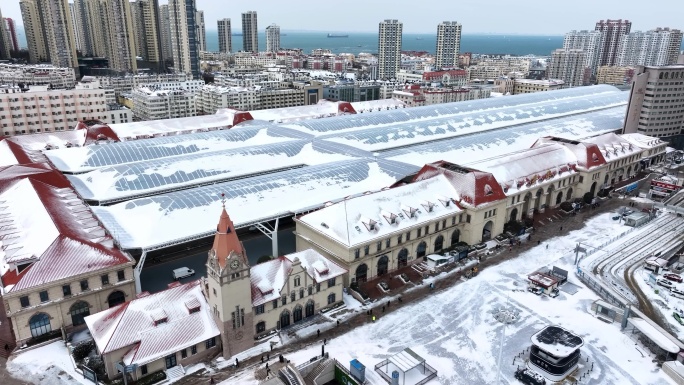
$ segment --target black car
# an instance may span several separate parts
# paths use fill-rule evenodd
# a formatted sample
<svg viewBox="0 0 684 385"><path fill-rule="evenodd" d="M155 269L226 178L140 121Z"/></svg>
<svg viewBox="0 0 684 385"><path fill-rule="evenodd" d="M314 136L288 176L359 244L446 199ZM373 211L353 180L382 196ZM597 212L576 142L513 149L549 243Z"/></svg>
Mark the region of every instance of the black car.
<svg viewBox="0 0 684 385"><path fill-rule="evenodd" d="M546 385L546 380L542 376L535 372L529 369L525 368L521 368L516 371L514 376L521 382L527 385Z"/></svg>

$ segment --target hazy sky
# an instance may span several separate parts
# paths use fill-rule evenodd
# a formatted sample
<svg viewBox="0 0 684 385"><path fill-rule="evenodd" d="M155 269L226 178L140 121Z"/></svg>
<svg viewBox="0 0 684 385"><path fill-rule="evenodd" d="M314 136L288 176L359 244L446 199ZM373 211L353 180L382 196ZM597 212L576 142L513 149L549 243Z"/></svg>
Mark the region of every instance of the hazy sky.
<svg viewBox="0 0 684 385"><path fill-rule="evenodd" d="M681 0L650 0L646 2L633 0L556 0L532 2L505 0L346 0L337 2L328 0L257 0L196 0L197 8L204 11L207 29L215 30L217 18L232 18L234 31L239 32L241 28L240 14L245 11L253 10L258 12L259 31L263 31L270 23L276 23L284 30L308 30L338 32L377 32L378 22L387 19L399 19L404 25L404 32L436 33L436 25L442 20L454 20L463 24L463 33L550 34L562 34L573 29L592 29L596 21L602 19L628 19L632 21L632 30L646 30L658 27L668 27L684 29L684 6ZM0 9L4 17L10 17L21 23L19 0L0 0ZM160 5L168 1L160 0Z"/></svg>

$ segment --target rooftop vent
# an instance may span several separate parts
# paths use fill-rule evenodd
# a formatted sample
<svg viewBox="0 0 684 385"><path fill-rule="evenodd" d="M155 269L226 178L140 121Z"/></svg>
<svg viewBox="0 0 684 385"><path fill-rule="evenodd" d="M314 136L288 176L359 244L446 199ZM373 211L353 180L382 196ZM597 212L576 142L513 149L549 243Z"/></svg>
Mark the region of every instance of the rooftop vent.
<svg viewBox="0 0 684 385"><path fill-rule="evenodd" d="M321 222L321 226L327 229L329 229L329 227L325 222Z"/></svg>

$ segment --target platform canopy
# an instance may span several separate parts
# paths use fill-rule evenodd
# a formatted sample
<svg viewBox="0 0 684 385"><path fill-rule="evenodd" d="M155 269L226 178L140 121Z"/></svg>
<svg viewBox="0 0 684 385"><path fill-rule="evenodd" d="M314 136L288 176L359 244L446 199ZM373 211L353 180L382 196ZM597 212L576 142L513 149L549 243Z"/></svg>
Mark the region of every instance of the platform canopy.
<svg viewBox="0 0 684 385"><path fill-rule="evenodd" d="M420 356L409 348L407 348L402 351L390 357L389 360L392 363L399 369L404 372L407 372L412 369L424 363L425 359Z"/></svg>
<svg viewBox="0 0 684 385"><path fill-rule="evenodd" d="M627 320L638 330L654 343L667 352L675 354L679 353L680 349L669 337L645 320L640 318L631 317Z"/></svg>

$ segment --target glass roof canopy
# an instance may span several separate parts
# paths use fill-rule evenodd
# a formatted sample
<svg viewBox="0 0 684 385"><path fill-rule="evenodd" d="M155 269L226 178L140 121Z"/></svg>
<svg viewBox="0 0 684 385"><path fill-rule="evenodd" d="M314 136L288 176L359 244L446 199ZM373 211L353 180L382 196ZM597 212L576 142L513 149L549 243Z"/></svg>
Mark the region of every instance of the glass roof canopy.
<svg viewBox="0 0 684 385"><path fill-rule="evenodd" d="M92 207L95 213L124 249L152 249L165 247L214 234L221 207L221 194L225 194L226 204L236 228L246 227L258 222L309 211L323 206L330 201L338 201L350 196L381 189L410 174L418 171L419 167L393 161L379 160L355 159L284 171L277 174L259 176L178 191L146 198L141 198L108 206Z"/></svg>
<svg viewBox="0 0 684 385"><path fill-rule="evenodd" d="M375 112L371 114L344 115L322 119L315 119L294 123L284 124L283 126L317 135L333 132L374 126L442 118L475 111L493 110L511 107L548 102L552 104L568 98L583 98L597 95L613 93L623 93L614 87L606 85L579 87L559 90L548 93L542 92L510 96L498 98L492 98L417 107L402 109Z"/></svg>
<svg viewBox="0 0 684 385"><path fill-rule="evenodd" d="M319 142L308 140L295 140L287 142L245 147L231 150L195 153L167 158L125 164L98 169L87 173L67 176L74 187L82 198L104 204L169 191L232 179L244 178L249 176L274 173L280 170L348 159L355 157L344 152L346 146L330 144L319 146Z"/></svg>
<svg viewBox="0 0 684 385"><path fill-rule="evenodd" d="M622 92L615 92L604 94L587 96L582 98L574 98L535 104L502 108L495 111L483 110L468 112L453 116L437 118L426 121L413 121L325 135L318 138L348 145L370 151L381 151L407 145L414 145L422 142L439 140L451 137L481 132L489 130L499 130L516 125L556 118L614 106L626 105L629 94Z"/></svg>
<svg viewBox="0 0 684 385"><path fill-rule="evenodd" d="M66 148L47 151L45 153L52 163L61 171L69 173L76 173L89 171L97 168L187 154L230 149L253 145L288 141L298 138L306 138L310 135L266 123L265 126L253 125L237 129L203 132L190 134L159 137L147 139L112 143L104 145Z"/></svg>
<svg viewBox="0 0 684 385"><path fill-rule="evenodd" d="M379 156L383 158L397 160L419 166L440 160L445 160L459 164L466 164L525 149L530 147L540 138L546 136L558 136L577 140L609 132L613 132L622 128L625 114L625 107L615 107L607 109L569 116L552 120L517 126L506 129L494 130L455 137L447 140L438 141L403 147L381 152Z"/></svg>

